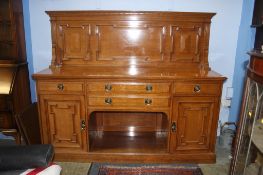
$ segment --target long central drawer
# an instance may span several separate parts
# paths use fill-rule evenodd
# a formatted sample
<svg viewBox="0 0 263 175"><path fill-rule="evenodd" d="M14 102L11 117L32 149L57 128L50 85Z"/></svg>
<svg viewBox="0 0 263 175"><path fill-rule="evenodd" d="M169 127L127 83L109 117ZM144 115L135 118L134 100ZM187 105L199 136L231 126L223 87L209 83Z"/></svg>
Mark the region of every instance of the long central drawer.
<svg viewBox="0 0 263 175"><path fill-rule="evenodd" d="M125 93L140 94L144 93L148 94L155 93L169 93L171 88L171 84L169 83L154 83L128 82L89 82L87 85L87 91L90 93L99 93L97 92L104 93Z"/></svg>
<svg viewBox="0 0 263 175"><path fill-rule="evenodd" d="M88 106L96 106L115 107L123 107L121 106L130 107L169 107L170 105L170 100L169 96L153 97L148 97L150 96L145 97L141 96L135 97L112 97L104 96L106 97L98 96L92 96L88 97Z"/></svg>

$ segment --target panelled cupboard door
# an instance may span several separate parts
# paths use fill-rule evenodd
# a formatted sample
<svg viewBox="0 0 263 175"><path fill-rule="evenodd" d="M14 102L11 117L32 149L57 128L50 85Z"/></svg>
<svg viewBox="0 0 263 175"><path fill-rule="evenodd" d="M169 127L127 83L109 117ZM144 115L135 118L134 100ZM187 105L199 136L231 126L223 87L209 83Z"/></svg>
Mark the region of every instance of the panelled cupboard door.
<svg viewBox="0 0 263 175"><path fill-rule="evenodd" d="M201 44L202 44L201 40L203 39L202 32L202 24L190 24L186 25L178 24L180 25L175 25L171 26L171 32L170 30L171 36L172 45L171 48L172 48L171 53L171 61L180 62L193 62L197 63L200 62L201 52L203 48Z"/></svg>
<svg viewBox="0 0 263 175"><path fill-rule="evenodd" d="M57 38L58 36L58 47L56 51L58 59L66 63L71 63L76 64L82 62L80 61L89 60L90 58L90 25L85 23L72 22L68 23L64 22L66 23L60 23L58 27Z"/></svg>
<svg viewBox="0 0 263 175"><path fill-rule="evenodd" d="M86 150L86 132L85 123L85 119L84 96L74 95L41 95L40 98L41 123L42 129L42 143L51 143L57 150L66 148L68 149L72 149L76 151Z"/></svg>
<svg viewBox="0 0 263 175"><path fill-rule="evenodd" d="M212 143L210 138L212 130L213 124L213 117L216 111L216 106L215 98L211 97L175 97L173 103L173 113L171 127L171 152L191 153L198 152L208 152L211 147L210 142Z"/></svg>

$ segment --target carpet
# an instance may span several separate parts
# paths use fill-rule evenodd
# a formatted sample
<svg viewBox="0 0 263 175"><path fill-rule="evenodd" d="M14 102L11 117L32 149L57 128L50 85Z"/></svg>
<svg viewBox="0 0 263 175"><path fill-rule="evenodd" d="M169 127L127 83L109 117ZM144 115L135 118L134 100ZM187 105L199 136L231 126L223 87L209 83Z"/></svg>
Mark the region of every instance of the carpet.
<svg viewBox="0 0 263 175"><path fill-rule="evenodd" d="M88 175L203 175L203 174L201 170L197 165L181 164L117 164L97 163L92 163Z"/></svg>

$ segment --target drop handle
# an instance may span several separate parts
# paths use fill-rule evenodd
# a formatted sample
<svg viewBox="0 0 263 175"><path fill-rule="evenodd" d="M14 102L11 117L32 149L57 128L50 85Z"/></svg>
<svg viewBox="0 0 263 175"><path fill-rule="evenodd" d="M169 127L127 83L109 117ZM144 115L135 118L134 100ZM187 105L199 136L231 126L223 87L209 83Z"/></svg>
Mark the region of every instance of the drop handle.
<svg viewBox="0 0 263 175"><path fill-rule="evenodd" d="M146 98L145 101L145 105L151 105L152 103L152 99Z"/></svg>
<svg viewBox="0 0 263 175"><path fill-rule="evenodd" d="M63 83L59 83L57 86L57 88L58 90L63 91L64 89L64 84Z"/></svg>
<svg viewBox="0 0 263 175"><path fill-rule="evenodd" d="M112 104L112 99L110 98L105 98L105 103L108 104Z"/></svg>
<svg viewBox="0 0 263 175"><path fill-rule="evenodd" d="M199 91L200 93L201 89L200 85L195 85L194 88L194 92L198 93Z"/></svg>
<svg viewBox="0 0 263 175"><path fill-rule="evenodd" d="M105 91L107 91L107 92L112 90L112 85L110 84L106 84L105 87Z"/></svg>
<svg viewBox="0 0 263 175"><path fill-rule="evenodd" d="M83 119L81 122L81 130L85 130L86 126L85 121Z"/></svg>
<svg viewBox="0 0 263 175"><path fill-rule="evenodd" d="M147 84L146 87L146 91L150 92L151 90L152 92L153 88L151 84Z"/></svg>
<svg viewBox="0 0 263 175"><path fill-rule="evenodd" d="M176 122L173 122L171 126L171 128L172 132L176 132Z"/></svg>

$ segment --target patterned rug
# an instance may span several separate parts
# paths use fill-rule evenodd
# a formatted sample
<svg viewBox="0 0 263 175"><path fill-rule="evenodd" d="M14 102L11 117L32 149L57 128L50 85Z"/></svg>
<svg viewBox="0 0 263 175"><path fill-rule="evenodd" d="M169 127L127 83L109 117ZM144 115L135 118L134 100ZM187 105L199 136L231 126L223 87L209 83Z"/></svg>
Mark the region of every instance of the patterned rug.
<svg viewBox="0 0 263 175"><path fill-rule="evenodd" d="M177 164L116 164L96 163L92 163L91 167L89 171L88 175L203 175L203 174L200 168L196 165L189 165L181 164L183 165Z"/></svg>

